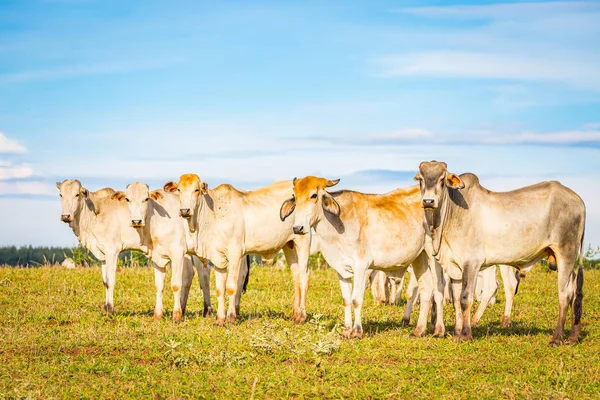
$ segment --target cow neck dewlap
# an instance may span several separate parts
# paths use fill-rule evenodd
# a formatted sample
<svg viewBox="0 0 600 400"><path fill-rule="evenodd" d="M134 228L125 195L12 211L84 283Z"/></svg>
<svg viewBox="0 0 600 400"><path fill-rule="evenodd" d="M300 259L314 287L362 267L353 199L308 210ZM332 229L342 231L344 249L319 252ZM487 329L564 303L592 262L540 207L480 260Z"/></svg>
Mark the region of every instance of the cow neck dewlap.
<svg viewBox="0 0 600 400"><path fill-rule="evenodd" d="M74 217L70 225L78 239L81 243L91 251L94 252L92 249L97 241L94 233L94 226L97 218L95 214L87 205L85 199L80 199L83 203L80 208L78 213Z"/></svg>
<svg viewBox="0 0 600 400"><path fill-rule="evenodd" d="M201 257L209 258L210 254L211 244L215 241L211 239L215 234L216 225L215 222L215 213L206 203L204 196L209 196L208 194L204 195L196 213L195 222L196 245L198 256Z"/></svg>
<svg viewBox="0 0 600 400"><path fill-rule="evenodd" d="M425 217L427 225L427 229L430 231L432 239L433 256L437 257L441 248L443 230L447 219L447 215L450 211L450 196L449 189L446 189L446 192L438 213L434 210L430 212L425 211Z"/></svg>

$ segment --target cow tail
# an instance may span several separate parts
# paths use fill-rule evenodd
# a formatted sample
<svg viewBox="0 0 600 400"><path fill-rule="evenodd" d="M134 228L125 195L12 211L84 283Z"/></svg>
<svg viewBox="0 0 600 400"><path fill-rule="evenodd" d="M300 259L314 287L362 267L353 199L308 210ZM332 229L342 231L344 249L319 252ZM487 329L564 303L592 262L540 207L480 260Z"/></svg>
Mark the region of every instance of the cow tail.
<svg viewBox="0 0 600 400"><path fill-rule="evenodd" d="M247 289L248 281L249 283L250 267L251 267L250 254L246 255L247 269L247 271L243 286L242 293L245 293Z"/></svg>
<svg viewBox="0 0 600 400"><path fill-rule="evenodd" d="M583 264L584 254L584 239L585 227L582 235L580 244L579 259L579 266L576 279L576 289L574 302L573 307L574 325L579 325L582 313L582 300L583 296L584 270Z"/></svg>

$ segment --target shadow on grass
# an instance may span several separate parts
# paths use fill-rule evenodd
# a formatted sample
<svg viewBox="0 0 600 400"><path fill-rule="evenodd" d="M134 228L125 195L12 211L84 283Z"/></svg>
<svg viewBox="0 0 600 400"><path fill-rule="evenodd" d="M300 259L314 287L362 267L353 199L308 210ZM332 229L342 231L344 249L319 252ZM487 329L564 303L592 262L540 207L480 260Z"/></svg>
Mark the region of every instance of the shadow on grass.
<svg viewBox="0 0 600 400"><path fill-rule="evenodd" d="M527 324L517 321L512 321L510 326L506 328L502 327L500 322L488 322L472 328L473 335L473 339L484 338L491 335L496 336L535 336L540 334L551 335L555 332L553 329L548 327L532 326L531 324ZM453 333L454 326L451 327Z"/></svg>

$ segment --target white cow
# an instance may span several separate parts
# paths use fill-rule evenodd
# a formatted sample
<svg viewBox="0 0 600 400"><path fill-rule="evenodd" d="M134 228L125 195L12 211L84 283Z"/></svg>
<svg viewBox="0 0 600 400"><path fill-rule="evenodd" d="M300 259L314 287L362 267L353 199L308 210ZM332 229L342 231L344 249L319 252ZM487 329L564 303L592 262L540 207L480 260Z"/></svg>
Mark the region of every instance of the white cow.
<svg viewBox="0 0 600 400"><path fill-rule="evenodd" d="M102 262L102 278L106 289L104 309L109 313L114 312L114 291L118 256L122 251L131 250L138 250L148 255L149 251L148 246L142 242L139 232L130 226L131 220L127 206L111 199L115 192L113 189L107 188L94 192L90 192L82 186L79 180L66 180L61 183L57 182L56 185L60 192L62 211L61 220L69 225L78 239L96 258ZM155 318L162 313L162 293L157 293L155 311ZM201 286L208 288L209 282L206 274L200 274ZM164 264L161 259L152 258L153 263ZM191 279L194 271L187 270L186 276ZM189 289L191 280L184 285ZM209 301L209 296L205 296L205 301ZM191 260L186 265L191 266ZM156 282L158 287L161 282ZM158 309L161 313L156 313Z"/></svg>
<svg viewBox="0 0 600 400"><path fill-rule="evenodd" d="M280 213L283 221L295 212L293 231L298 234L309 233L312 227L321 240L321 251L328 264L338 272L345 312L343 333L345 337L362 337L361 313L367 276L369 269L380 269L386 271L405 270L411 263L418 278L422 304L419 319L413 334L420 337L426 330L430 301L434 294L433 285L437 287L436 295L437 317L434 336L444 336L444 331L442 303L441 268L434 268L441 278L433 279L429 266L429 257L425 254L426 240L418 187L399 189L384 195L375 195L349 191L330 193L325 189L337 184L339 180L334 181L310 176L294 180L293 197L283 202ZM354 326L352 322L352 308L354 308Z"/></svg>
<svg viewBox="0 0 600 400"><path fill-rule="evenodd" d="M293 320L298 323L306 322L306 299L309 272L307 267L310 248L310 235L297 235L292 232L292 223L279 220L277 211L292 189L291 181L278 182L264 188L246 192L238 190L229 185L221 185L211 190L196 174L183 174L178 183L169 182L164 185L165 191L178 193L180 202L179 214L188 221L190 230L195 238L196 253L201 259L210 261L215 265L216 283L216 291L218 299L217 324L221 325L235 321L238 312L231 301L225 315L225 290L231 299L239 292L238 278L240 273L240 264L246 255L252 253L272 258L282 249L291 268L294 286Z"/></svg>

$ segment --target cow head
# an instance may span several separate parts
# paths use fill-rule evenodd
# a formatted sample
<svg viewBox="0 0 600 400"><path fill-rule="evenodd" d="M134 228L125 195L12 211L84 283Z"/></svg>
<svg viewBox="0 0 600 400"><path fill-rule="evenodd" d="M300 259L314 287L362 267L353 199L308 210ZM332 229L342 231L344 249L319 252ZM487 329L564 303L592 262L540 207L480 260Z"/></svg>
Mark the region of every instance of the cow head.
<svg viewBox="0 0 600 400"><path fill-rule="evenodd" d="M325 189L331 187L337 184L339 180L329 180L312 176L309 176L301 179L294 179L293 196L282 204L280 211L280 218L283 221L295 211L295 219L293 227L294 234L304 234L309 233L311 228L319 221L324 211L339 217L340 211L340 207L333 197Z"/></svg>
<svg viewBox="0 0 600 400"><path fill-rule="evenodd" d="M88 199L89 193L87 189L83 188L79 180L64 180L62 183L56 182L56 185L59 190L60 194L62 210L60 220L66 223L71 223L85 205L84 202Z"/></svg>
<svg viewBox="0 0 600 400"><path fill-rule="evenodd" d="M208 187L207 183L201 181L198 175L194 174L182 174L178 183L171 181L166 183L164 186L164 191L175 193L179 195L180 203L180 216L188 219L193 217L201 202L201 195L207 193Z"/></svg>
<svg viewBox="0 0 600 400"><path fill-rule="evenodd" d="M111 197L113 199L121 202L126 201L130 215L130 226L136 228L140 228L145 226L147 215L148 217L149 203L150 199L157 200L163 197L162 193L158 191L150 191L147 184L138 182L127 185L125 193L120 191L114 193Z"/></svg>
<svg viewBox="0 0 600 400"><path fill-rule="evenodd" d="M444 199L447 191L446 188L455 189L460 189L464 188L464 184L458 175L447 172L447 164L444 162L430 161L432 162L422 162L419 167L419 171L416 175L414 179L420 182L420 187L422 198L422 207L426 209L437 209Z"/></svg>

